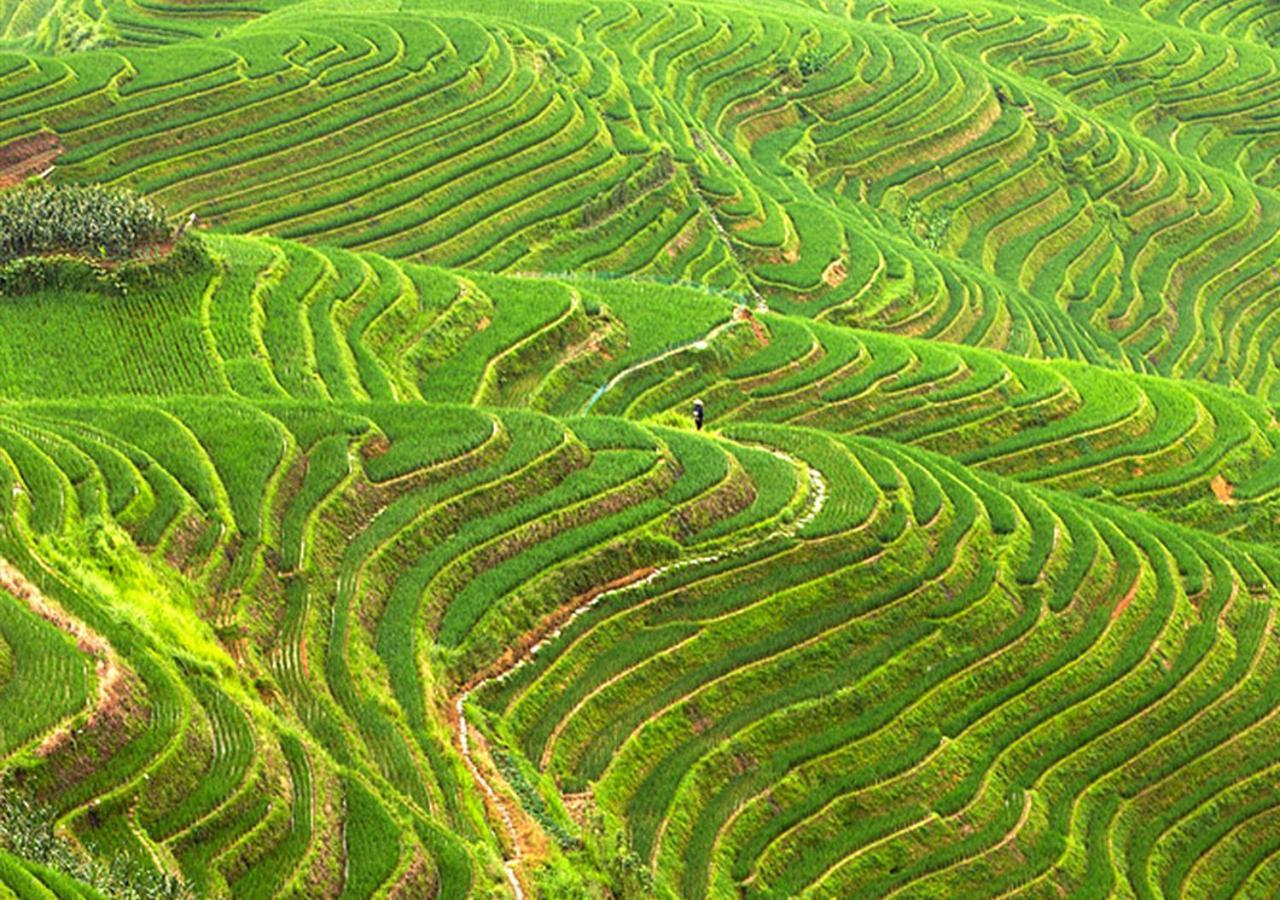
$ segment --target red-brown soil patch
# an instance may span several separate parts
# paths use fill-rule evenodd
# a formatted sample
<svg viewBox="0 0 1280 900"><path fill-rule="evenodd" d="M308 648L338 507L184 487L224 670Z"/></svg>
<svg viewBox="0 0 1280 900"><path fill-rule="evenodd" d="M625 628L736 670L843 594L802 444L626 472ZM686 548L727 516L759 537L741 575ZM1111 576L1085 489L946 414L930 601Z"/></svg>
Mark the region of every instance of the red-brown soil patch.
<svg viewBox="0 0 1280 900"><path fill-rule="evenodd" d="M1127 608L1136 596L1139 589L1141 579L1140 576L1134 580L1132 585L1126 594L1120 601L1113 610L1111 616L1112 621L1116 620Z"/></svg>
<svg viewBox="0 0 1280 900"><path fill-rule="evenodd" d="M846 265L842 258L838 258L825 267L822 277L823 281L830 287L834 288L840 286L846 279L848 274Z"/></svg>
<svg viewBox="0 0 1280 900"><path fill-rule="evenodd" d="M586 792L562 794L562 799L566 811L572 820L581 828L586 828L591 820L591 812L594 806L594 797L590 791Z"/></svg>
<svg viewBox="0 0 1280 900"><path fill-rule="evenodd" d="M1230 504L1234 502L1233 498L1234 486L1224 478L1221 474L1217 474L1213 478L1210 483L1211 490L1218 501L1223 504Z"/></svg>
<svg viewBox="0 0 1280 900"><path fill-rule="evenodd" d="M767 346L770 342L770 338L767 329L757 320L749 307L743 306L739 306L735 311L734 316L736 320L747 322L755 335L759 343L762 347Z"/></svg>
<svg viewBox="0 0 1280 900"><path fill-rule="evenodd" d="M367 441L361 446L360 451L363 458L366 462L386 454L390 449L390 442L384 435L378 434Z"/></svg>
<svg viewBox="0 0 1280 900"><path fill-rule="evenodd" d="M715 723L698 708L696 704L691 704L687 710L691 728L695 734L700 735L711 729Z"/></svg>
<svg viewBox="0 0 1280 900"><path fill-rule="evenodd" d="M36 134L10 141L0 146L0 188L17 186L30 177L40 175L47 171L64 151L62 144L56 135L50 132L41 132Z"/></svg>

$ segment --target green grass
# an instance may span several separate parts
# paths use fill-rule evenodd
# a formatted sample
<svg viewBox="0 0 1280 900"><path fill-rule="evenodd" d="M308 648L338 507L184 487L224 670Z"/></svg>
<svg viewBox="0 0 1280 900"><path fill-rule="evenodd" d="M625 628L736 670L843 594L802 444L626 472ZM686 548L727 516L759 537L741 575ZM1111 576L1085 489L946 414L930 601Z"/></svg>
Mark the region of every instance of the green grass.
<svg viewBox="0 0 1280 900"><path fill-rule="evenodd" d="M36 214L28 191L9 198L25 212L0 275L0 896L509 896L516 876L529 896L1273 896L1280 888L1280 800L1274 782L1280 517L1277 97L1273 62L1280 15L1259 0L1047 4L683 0L626 4L291 0L192 4L170 0L0 0L0 184L83 182L145 192L165 209L140 237L120 221ZM113 260L189 221L186 240Z"/></svg>
<svg viewBox="0 0 1280 900"><path fill-rule="evenodd" d="M4 717L0 725L0 752L7 756L85 707L89 699L91 660L76 649L71 640L48 622L41 619L20 601L6 593L0 595L0 631L6 648L0 669L4 676L0 694L3 698Z"/></svg>

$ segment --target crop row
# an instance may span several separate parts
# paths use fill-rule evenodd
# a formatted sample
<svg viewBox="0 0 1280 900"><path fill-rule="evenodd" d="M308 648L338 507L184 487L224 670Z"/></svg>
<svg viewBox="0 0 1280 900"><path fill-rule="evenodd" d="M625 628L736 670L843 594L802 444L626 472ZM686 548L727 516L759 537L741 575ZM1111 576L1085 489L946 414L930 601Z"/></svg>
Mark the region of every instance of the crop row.
<svg viewBox="0 0 1280 900"><path fill-rule="evenodd" d="M1196 816L1246 823L1268 806L1250 802L1249 780L1269 764L1244 750L1266 730L1249 698L1264 696L1277 670L1264 640L1276 561L1265 551L1177 530L1154 519L980 475L926 452L860 436L843 441L843 456L810 456L835 499L871 488L874 513L849 518L833 532L807 532L654 584L595 608L484 697L520 749L567 792L591 783L596 801L668 890L687 896L726 892L843 895L855 890L965 890L978 880L997 889L1034 883L1074 890L1114 888L1114 871L1171 886L1225 876L1222 862L1254 849L1248 828L1204 832ZM794 449L815 447L812 439L788 427L741 426L739 437ZM1174 788L1201 768L1218 776L1191 798ZM1187 839L1199 841L1192 857L1172 849Z"/></svg>
<svg viewBox="0 0 1280 900"><path fill-rule="evenodd" d="M495 661L495 652L601 583L664 560L732 544L738 535L762 532L793 515L806 490L793 461L748 448L602 418L566 426L534 413L487 414L461 407L207 399L66 401L10 407L1 439L7 521L4 551L19 580L51 601L9 598L0 627L0 690L20 698L0 728L5 755L26 751L17 784L69 825L94 854L115 854L149 870L164 858L197 891L264 896L286 889L328 892L337 884L362 896L382 886L463 895L481 874L462 841L481 833L457 749L441 730L446 684ZM427 681L419 663L428 646L443 665ZM186 572L188 587L161 572L171 564ZM89 564L67 554L83 543ZM44 602L64 613L34 616ZM156 490L164 471L172 497Z"/></svg>

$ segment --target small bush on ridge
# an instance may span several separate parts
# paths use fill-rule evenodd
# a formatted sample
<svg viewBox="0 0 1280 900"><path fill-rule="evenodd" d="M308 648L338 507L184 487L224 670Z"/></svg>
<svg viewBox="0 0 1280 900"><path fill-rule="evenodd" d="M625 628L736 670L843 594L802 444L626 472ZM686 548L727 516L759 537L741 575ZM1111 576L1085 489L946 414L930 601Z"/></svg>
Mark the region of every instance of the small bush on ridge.
<svg viewBox="0 0 1280 900"><path fill-rule="evenodd" d="M63 253L115 260L130 256L143 247L165 241L170 235L164 212L158 204L127 189L94 185L49 185L38 183L0 193L0 264L27 256Z"/></svg>

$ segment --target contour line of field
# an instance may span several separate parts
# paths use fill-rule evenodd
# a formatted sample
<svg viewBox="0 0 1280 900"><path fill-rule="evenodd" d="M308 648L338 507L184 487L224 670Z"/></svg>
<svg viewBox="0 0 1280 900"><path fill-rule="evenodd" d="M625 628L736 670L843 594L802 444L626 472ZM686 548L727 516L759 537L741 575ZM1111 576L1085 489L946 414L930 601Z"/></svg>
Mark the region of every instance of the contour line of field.
<svg viewBox="0 0 1280 900"><path fill-rule="evenodd" d="M510 801L497 792L472 755L465 706L471 694L493 680L505 677L532 658L546 641L553 639L572 621L614 594L635 586L646 584L679 569L718 561L729 552L702 557L679 560L663 567L641 572L633 580L593 595L589 592L586 600L571 610L567 617L550 632L541 636L525 652L508 663L501 669L467 685L454 699L452 706L456 721L456 740L468 769L485 796L496 806L512 846L511 856L504 860L504 871L517 899L522 900L525 895L519 877L519 867L525 855L520 833L508 808ZM813 520L825 504L826 492L825 481L817 471L809 468L812 486L810 508L803 514L771 534L743 547L735 548L734 555L779 536L795 535ZM505 781L498 772L493 777L502 785ZM796 466L803 464L787 457Z"/></svg>

